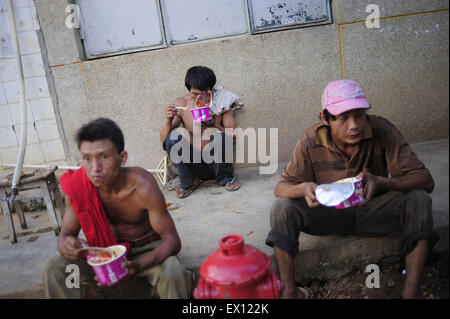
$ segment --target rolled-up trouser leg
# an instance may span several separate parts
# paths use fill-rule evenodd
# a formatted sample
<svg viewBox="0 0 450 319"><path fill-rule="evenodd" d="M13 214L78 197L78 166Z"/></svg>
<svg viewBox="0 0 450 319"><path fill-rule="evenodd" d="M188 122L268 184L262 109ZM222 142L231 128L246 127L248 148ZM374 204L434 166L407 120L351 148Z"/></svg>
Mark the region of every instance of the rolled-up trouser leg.
<svg viewBox="0 0 450 319"><path fill-rule="evenodd" d="M421 190L416 190L405 194L406 199L403 210L401 221L403 233L400 244L400 252L402 256L408 255L416 246L418 241L424 239L428 241L430 251L439 239L438 233L434 230L432 210L432 201L425 191Z"/></svg>
<svg viewBox="0 0 450 319"><path fill-rule="evenodd" d="M433 230L432 207L432 202L430 197L422 190L414 190L406 193L398 192L388 192L380 196L375 197L364 206L357 210L357 234L370 235L401 234L400 247L400 255L403 257L410 253L415 247L418 241L422 239L426 239L431 249L439 238L438 234Z"/></svg>
<svg viewBox="0 0 450 319"><path fill-rule="evenodd" d="M82 259L74 261L69 260L60 255L56 255L45 262L43 269L43 280L44 290L47 298L54 298L61 299L66 298L73 299L77 299L81 298L81 283L86 280L93 281L95 276L91 266L88 265L85 259ZM76 273L79 269L79 280L80 286L76 287L71 279L75 280ZM76 265L78 269L73 268L67 267L69 265Z"/></svg>
<svg viewBox="0 0 450 319"><path fill-rule="evenodd" d="M271 229L266 239L266 244L273 247L274 245L294 256L298 253L300 232L304 232L313 235L337 234L346 235L354 232L356 221L354 208L339 210L322 206L310 208L303 198L297 199L277 198L272 206L270 217Z"/></svg>

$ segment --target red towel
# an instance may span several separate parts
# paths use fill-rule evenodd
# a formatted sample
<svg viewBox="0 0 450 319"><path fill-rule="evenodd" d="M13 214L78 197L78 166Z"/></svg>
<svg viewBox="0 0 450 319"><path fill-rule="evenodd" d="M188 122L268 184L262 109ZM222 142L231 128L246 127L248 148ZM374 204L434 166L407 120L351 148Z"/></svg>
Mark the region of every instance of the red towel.
<svg viewBox="0 0 450 319"><path fill-rule="evenodd" d="M90 246L95 247L107 247L117 244L109 224L100 195L97 189L89 179L83 167L75 171L69 170L60 177L60 182L63 192L69 197L82 229ZM129 251L130 243L119 243L127 247L127 254Z"/></svg>

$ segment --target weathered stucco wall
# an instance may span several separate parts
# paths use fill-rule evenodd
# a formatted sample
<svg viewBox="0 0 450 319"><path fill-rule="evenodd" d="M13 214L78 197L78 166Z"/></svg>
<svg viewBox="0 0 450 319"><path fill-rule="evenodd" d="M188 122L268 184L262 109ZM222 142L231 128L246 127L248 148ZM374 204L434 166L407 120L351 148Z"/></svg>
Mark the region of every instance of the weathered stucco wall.
<svg viewBox="0 0 450 319"><path fill-rule="evenodd" d="M218 78L218 85L222 85L239 95L245 104L245 111L237 113L238 123L242 128L279 128L279 147L281 153L288 153L303 127L314 121L317 116L321 90L329 78L339 78L339 59L338 40L336 36L336 26L329 25L302 33L297 30L251 37L247 36L226 40L153 51L83 63L82 75L86 94L92 113L96 116L109 116L115 118L123 128L127 137L130 161L151 167L157 164L163 155L159 140L159 131L164 120L164 108L177 97L185 94L184 77L186 70L193 65L207 65L214 70Z"/></svg>
<svg viewBox="0 0 450 319"><path fill-rule="evenodd" d="M263 35L245 35L87 61L81 57L79 42L74 31L64 26L66 1L36 0L42 30L48 53L48 60L55 89L55 97L68 150L68 162L76 164L77 151L73 139L76 129L85 122L99 116L105 116L117 121L125 133L127 149L130 155L129 164L152 168L156 166L164 154L159 141L159 133L164 117L164 107L178 96L185 94L184 79L186 70L192 65L205 65L211 67L217 75L218 83L240 96L246 108L236 114L239 126L243 128L279 128L279 163L290 159L294 145L304 129L315 122L319 113L322 90L329 81L344 77L355 80L361 84L372 106L371 112L391 119L404 133L409 142L437 139L448 136L448 1L437 0L421 1L372 1L336 0L332 2L334 24L267 33ZM382 19L379 29L368 29L363 21L369 15L364 10L369 3L379 4Z"/></svg>
<svg viewBox="0 0 450 319"><path fill-rule="evenodd" d="M448 132L448 85L449 81L448 72L448 12L425 14L397 18L382 21L380 29L376 30L367 30L364 24L349 25L341 27L343 52L344 77L356 79L365 90L372 107L371 113L383 115L396 124L406 137L408 141L421 141L446 136Z"/></svg>

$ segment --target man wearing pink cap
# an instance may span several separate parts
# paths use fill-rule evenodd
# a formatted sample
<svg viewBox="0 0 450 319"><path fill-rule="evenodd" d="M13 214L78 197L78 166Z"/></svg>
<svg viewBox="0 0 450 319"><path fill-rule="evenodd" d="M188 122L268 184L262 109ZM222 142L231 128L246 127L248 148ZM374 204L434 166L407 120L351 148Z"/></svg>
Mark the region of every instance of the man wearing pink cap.
<svg viewBox="0 0 450 319"><path fill-rule="evenodd" d="M405 258L407 275L403 293L403 298L416 298L420 278L429 252L439 237L433 230L431 198L426 194L434 190L434 181L429 171L417 157L396 127L384 118L366 114L370 106L361 88L356 82L348 80L338 80L328 84L322 95L322 110L320 114L320 122L306 129L295 147L292 159L285 168L274 191L277 198L272 206L270 218L271 228L266 240L267 245L274 247L281 278L285 284L284 298L305 298L308 294L307 289L297 288L295 284L295 270L294 259L298 252L300 231L313 235L337 234L344 235L366 235L371 236L401 233L400 248L400 256ZM364 200L360 205L342 209L320 205L316 197L315 188L321 184L327 184L350 177L362 178L364 186L363 195Z"/></svg>

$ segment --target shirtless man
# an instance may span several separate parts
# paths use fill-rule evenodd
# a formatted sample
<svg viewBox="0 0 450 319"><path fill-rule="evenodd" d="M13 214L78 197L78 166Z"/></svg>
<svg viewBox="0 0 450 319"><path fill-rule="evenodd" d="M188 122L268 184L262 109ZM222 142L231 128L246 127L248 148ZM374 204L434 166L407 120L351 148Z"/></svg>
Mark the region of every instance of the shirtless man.
<svg viewBox="0 0 450 319"><path fill-rule="evenodd" d="M180 178L180 186L177 190L177 197L184 198L190 195L198 186L202 180L212 179L216 179L218 185L224 186L228 191L234 191L240 188L240 182L234 174L233 163L225 160L225 140L232 137L235 144L235 136L225 134L225 129L228 128L232 129L236 128L235 118L231 109L219 116L214 115L212 120L200 123L194 122L191 112L195 107L195 99L204 91L211 91L214 87L216 80L214 72L209 68L202 66L195 66L188 69L185 79L185 86L189 92L185 95L176 99L173 103L167 106L165 112L166 116L166 120L160 134L161 143L176 167ZM193 153L203 151L208 144L216 138L219 139L222 147L222 161L209 164L205 163L202 158L201 163L195 163ZM173 159L171 155L171 150L173 146L179 142L189 148L191 157L190 161L179 162ZM208 138L196 142L194 134L196 128L203 135L204 130L208 128L214 130L218 133L212 135ZM171 139L171 131L181 125L182 124L189 134L183 138L180 134L177 139Z"/></svg>
<svg viewBox="0 0 450 319"><path fill-rule="evenodd" d="M90 183L97 189L112 235L116 242L129 244L128 261L126 265L129 276L145 277L162 298L188 298L191 291L190 273L185 271L175 256L181 249L181 242L172 219L167 210L164 197L152 175L144 169L136 167L123 167L126 163L128 155L124 148L124 138L120 129L112 120L100 118L81 127L77 135L78 148L82 156L82 167L70 176L74 176L83 169ZM100 232L98 225L89 227L79 208L76 197L79 190L78 184L71 185L73 178L61 176L61 184L65 193L66 206L61 233L56 244L60 254L48 260L44 267L43 275L45 292L48 298L81 298L80 289L66 287L66 267L69 263L78 265L80 270L80 282L94 279L93 270L76 250L81 247L82 243L78 236L82 228L90 245L88 232ZM87 207L91 196L79 196Z"/></svg>

